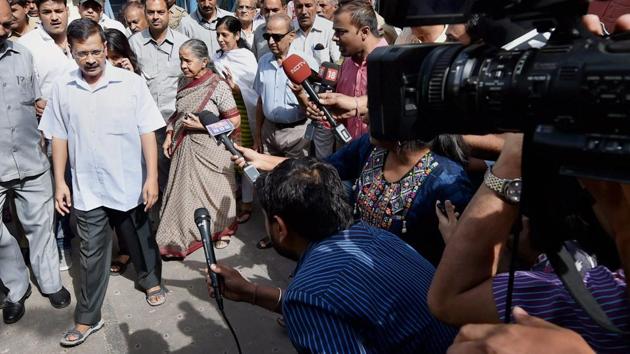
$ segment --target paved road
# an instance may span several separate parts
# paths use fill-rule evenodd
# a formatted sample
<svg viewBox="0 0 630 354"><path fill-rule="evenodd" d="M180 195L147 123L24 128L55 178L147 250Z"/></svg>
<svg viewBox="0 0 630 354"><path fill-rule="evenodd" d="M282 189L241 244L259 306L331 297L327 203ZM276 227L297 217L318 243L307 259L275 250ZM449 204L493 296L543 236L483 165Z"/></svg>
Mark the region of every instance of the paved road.
<svg viewBox="0 0 630 354"><path fill-rule="evenodd" d="M35 289L26 304L26 314L17 324L9 325L0 322L0 353L59 353L63 352L82 353L237 353L231 334L216 309L215 304L209 300L202 272L205 266L202 250L198 250L182 262L168 262L163 264L163 280L169 290L167 301L162 307L152 308L145 302L143 293L134 289L135 274L131 265L123 276L111 277L103 309L105 327L93 335L83 345L70 349L61 348L58 343L64 330L71 326L76 296L73 290L78 280L78 267L74 267L68 272L62 272L64 283L74 295L72 305L62 310L55 309ZM248 223L243 224L227 248L217 251L217 256L220 261L238 268L244 276L252 280L284 287L295 264L280 256L273 250L259 250L254 246L264 229L261 213L257 212ZM294 352L284 330L276 324L277 315L249 304L226 301L225 307L227 315L235 328L244 353L290 353ZM78 254L73 252L74 264L78 264Z"/></svg>

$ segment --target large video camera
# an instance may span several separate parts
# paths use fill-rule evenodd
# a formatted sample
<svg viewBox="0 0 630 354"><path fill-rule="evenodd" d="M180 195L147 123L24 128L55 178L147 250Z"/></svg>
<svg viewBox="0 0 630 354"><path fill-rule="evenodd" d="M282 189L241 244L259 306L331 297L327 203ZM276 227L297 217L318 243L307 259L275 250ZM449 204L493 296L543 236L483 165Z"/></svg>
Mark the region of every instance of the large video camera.
<svg viewBox="0 0 630 354"><path fill-rule="evenodd" d="M586 290L570 256L563 246L564 240L571 238L562 220L570 214L570 197L565 210L550 201L563 193L557 193L575 176L625 182L630 182L630 41L621 36L605 38L590 34L582 24L582 16L587 13L589 0L381 0L380 11L388 23L398 26L410 26L464 23L474 14L482 18L509 23L525 23L540 32L549 34L546 44L539 48L522 46L518 49L505 49L488 38L467 46L451 43L392 46L375 49L368 58L368 95L371 135L377 139L393 141L418 139L428 141L441 134L483 134L503 132L523 132L525 136L523 151L523 192L521 210L531 219L532 241L548 255L556 272L575 299L601 326L618 332Z"/></svg>
<svg viewBox="0 0 630 354"><path fill-rule="evenodd" d="M588 7L588 0L541 0L521 1L513 0L493 1L489 0L467 1L461 14L437 14L423 7L430 7L430 1L418 0L386 1L381 6L386 19L398 24L425 24L465 22L469 14L481 14L496 20L507 19L513 22L527 21L541 32L552 32L545 47L514 50L507 50L484 43L466 46L459 44L425 44L377 48L368 58L368 87L371 136L387 140L429 139L443 133L482 134L510 131L530 132L535 145L545 146L546 155L560 157L564 174L630 181L630 41L598 37L586 31L580 22Z"/></svg>

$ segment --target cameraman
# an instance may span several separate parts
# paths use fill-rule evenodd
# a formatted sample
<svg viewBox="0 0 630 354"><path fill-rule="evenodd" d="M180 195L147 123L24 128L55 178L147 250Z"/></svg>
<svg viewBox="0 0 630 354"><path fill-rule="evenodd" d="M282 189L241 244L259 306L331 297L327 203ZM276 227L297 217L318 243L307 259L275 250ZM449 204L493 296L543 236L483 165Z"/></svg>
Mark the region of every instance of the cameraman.
<svg viewBox="0 0 630 354"><path fill-rule="evenodd" d="M285 290L253 283L246 280L235 269L219 264L212 265L211 270L223 278L223 295L228 299L254 304L284 315L289 337L298 352L321 353L351 353L368 352L391 353L443 353L454 338L455 330L441 323L431 316L426 305L426 295L434 267L395 235L361 222L352 225L352 211L346 201L341 181L335 169L329 165L311 158L285 160L266 176L256 180L256 191L264 212L267 230L278 253L298 262L290 285ZM208 284L211 297L214 292Z"/></svg>
<svg viewBox="0 0 630 354"><path fill-rule="evenodd" d="M459 325L470 323L499 323L504 317L503 308L508 278L507 274L496 274L499 253L518 214L518 206L505 201L505 197L484 185L478 191L459 220L448 242L432 283L428 300L431 311L440 319L448 323ZM555 274L542 272L517 272L514 280L513 305L522 307L526 312L574 331L581 335L592 348L603 353L618 353L630 351L630 344L626 338L606 331L597 325L575 302ZM596 200L594 210L598 217L603 216L602 223L615 240L625 267L630 265L630 256L627 251L630 240L630 187L608 182L584 181L583 184ZM630 308L626 292L625 275L623 271L612 272L602 265L587 271L584 280L585 284L616 326L627 332L630 328ZM520 310L515 310L515 317L520 327L491 326L479 327L463 327L458 341L465 342L481 338L487 339L488 334L503 333L502 339L524 327L537 327L536 331L530 331L528 339L520 338L529 345L517 347L523 353L541 352L531 347L545 343L543 334L535 334L541 327L563 338L580 338L574 333L529 316ZM521 177L521 157L522 135L513 134L508 137L503 151L490 173L500 178L513 179ZM496 348L498 343L495 337L493 342L474 343L481 348ZM583 341L567 339L567 344L585 347ZM517 353L515 342L510 350Z"/></svg>

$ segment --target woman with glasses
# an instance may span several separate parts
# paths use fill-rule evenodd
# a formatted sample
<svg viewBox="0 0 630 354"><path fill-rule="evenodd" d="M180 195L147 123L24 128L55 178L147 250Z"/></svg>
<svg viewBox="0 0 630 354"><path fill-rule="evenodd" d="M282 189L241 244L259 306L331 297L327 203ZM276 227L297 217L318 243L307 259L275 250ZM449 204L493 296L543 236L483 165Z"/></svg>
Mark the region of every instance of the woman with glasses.
<svg viewBox="0 0 630 354"><path fill-rule="evenodd" d="M182 258L201 247L200 237L193 216L196 209L204 207L208 209L212 219L213 239L217 248L225 248L237 229L235 193L236 189L235 170L230 161L230 153L210 136L196 113L206 111L221 119L229 120L237 129L240 124L240 115L235 103L230 87L210 68L210 60L207 47L203 41L196 39L190 39L182 44L179 51L181 66L184 77L176 96L176 111L169 121L163 151L166 156L172 159L166 188L163 197L160 222L156 237L162 256Z"/></svg>
<svg viewBox="0 0 630 354"><path fill-rule="evenodd" d="M258 95L252 88L256 74L257 64L254 54L247 48L245 42L241 36L242 30L241 24L237 18L232 16L224 16L217 21L217 38L220 48L213 58L214 65L218 73L224 77L231 89L241 116L248 119L246 123L241 125L240 138L237 142L244 146L253 147L253 131L256 125L256 107ZM253 185L244 177L242 183L242 201L238 218L238 223L243 223L249 220L252 212L253 192Z"/></svg>

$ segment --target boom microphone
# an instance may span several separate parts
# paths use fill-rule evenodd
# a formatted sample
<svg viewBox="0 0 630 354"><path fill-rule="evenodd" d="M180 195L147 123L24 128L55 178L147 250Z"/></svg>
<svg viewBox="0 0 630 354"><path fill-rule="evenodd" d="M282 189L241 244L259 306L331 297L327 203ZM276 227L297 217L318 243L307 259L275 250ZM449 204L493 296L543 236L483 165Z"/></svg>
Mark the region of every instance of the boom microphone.
<svg viewBox="0 0 630 354"><path fill-rule="evenodd" d="M218 142L222 143L231 154L242 158L243 156L234 146L228 135L235 129L234 125L227 119L221 120L216 115L211 112L206 110L198 113L199 118L201 122L206 128L209 134L215 138ZM254 183L260 174L254 166L246 162L243 169L246 176L251 183Z"/></svg>
<svg viewBox="0 0 630 354"><path fill-rule="evenodd" d="M311 69L305 60L297 55L293 54L284 60L282 65L285 73L292 82L297 84L301 84L307 93L311 101L315 103L319 109L323 112L327 122L333 127L337 136L345 143L349 143L352 139L348 131L344 125L337 122L332 116L326 107L320 102L319 98L315 92L308 79L311 74Z"/></svg>
<svg viewBox="0 0 630 354"><path fill-rule="evenodd" d="M217 304L219 309L223 310L223 299L219 289L219 280L217 274L211 271L210 267L212 264L216 264L216 257L214 251L211 234L211 218L206 208L197 208L194 213L194 220L199 230L204 250L209 275Z"/></svg>

